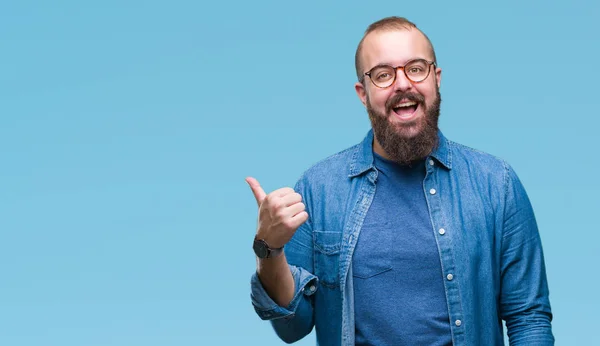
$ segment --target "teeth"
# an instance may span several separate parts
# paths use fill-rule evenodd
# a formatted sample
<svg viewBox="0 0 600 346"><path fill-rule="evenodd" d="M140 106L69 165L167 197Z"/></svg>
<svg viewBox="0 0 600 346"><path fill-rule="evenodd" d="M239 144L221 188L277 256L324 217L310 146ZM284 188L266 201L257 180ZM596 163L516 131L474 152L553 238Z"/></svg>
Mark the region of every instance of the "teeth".
<svg viewBox="0 0 600 346"><path fill-rule="evenodd" d="M416 105L417 103L413 101L408 101L410 102L405 102L397 104L395 107L396 108L404 107L408 107Z"/></svg>

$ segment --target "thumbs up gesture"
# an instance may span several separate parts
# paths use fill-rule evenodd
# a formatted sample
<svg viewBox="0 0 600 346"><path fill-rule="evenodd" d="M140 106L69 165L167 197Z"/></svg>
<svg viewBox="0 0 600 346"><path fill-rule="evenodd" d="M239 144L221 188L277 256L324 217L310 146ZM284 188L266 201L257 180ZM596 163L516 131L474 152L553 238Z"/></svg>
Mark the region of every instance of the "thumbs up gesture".
<svg viewBox="0 0 600 346"><path fill-rule="evenodd" d="M308 215L302 202L302 197L291 188L287 187L276 190L268 194L266 194L256 179L249 177L245 179L249 185L253 193L259 207L258 216L258 221L257 238L265 240L271 248L279 248L284 246L292 237L297 229L301 225L308 219Z"/></svg>

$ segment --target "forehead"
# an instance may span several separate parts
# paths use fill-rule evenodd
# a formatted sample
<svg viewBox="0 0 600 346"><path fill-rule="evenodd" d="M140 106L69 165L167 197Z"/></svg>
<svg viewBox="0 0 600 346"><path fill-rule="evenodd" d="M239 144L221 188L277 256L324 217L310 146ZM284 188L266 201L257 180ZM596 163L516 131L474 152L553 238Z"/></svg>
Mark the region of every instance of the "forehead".
<svg viewBox="0 0 600 346"><path fill-rule="evenodd" d="M362 58L364 70L368 70L374 66L382 64L402 65L409 60L416 58L423 58L429 60L433 59L430 46L426 38L419 30L413 29L408 29L404 30L376 31L368 34L363 42L362 53Z"/></svg>

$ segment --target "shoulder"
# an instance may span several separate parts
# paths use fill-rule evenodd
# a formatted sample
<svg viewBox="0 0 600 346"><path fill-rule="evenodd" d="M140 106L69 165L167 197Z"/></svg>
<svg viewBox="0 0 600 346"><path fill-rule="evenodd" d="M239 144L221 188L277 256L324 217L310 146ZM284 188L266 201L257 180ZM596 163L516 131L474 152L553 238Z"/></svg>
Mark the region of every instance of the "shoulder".
<svg viewBox="0 0 600 346"><path fill-rule="evenodd" d="M359 143L335 153L315 163L303 172L298 179L294 189L309 201L316 196L332 198L332 196L345 196L351 188L351 171L362 151L362 143Z"/></svg>
<svg viewBox="0 0 600 346"><path fill-rule="evenodd" d="M303 172L302 172L297 183L310 185L321 182L324 182L333 178L349 177L350 167L360 148L360 144L355 145L333 154L315 163Z"/></svg>
<svg viewBox="0 0 600 346"><path fill-rule="evenodd" d="M452 168L457 169L459 173L476 174L495 179L504 180L512 169L510 165L505 159L483 151L468 146L463 144L448 140L448 145L450 146L452 154Z"/></svg>
<svg viewBox="0 0 600 346"><path fill-rule="evenodd" d="M470 187L482 198L489 200L490 205L504 208L507 202L523 206L527 205L520 202L526 201L527 195L525 188L512 166L504 159L486 152L454 142L448 143L452 148L452 164L451 175L456 182L464 189Z"/></svg>

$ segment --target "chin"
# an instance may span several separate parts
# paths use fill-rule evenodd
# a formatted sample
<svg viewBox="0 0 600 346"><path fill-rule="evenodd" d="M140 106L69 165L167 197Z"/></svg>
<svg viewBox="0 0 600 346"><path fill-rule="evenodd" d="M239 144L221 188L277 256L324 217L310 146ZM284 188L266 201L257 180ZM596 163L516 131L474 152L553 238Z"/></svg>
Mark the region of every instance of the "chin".
<svg viewBox="0 0 600 346"><path fill-rule="evenodd" d="M417 118L412 121L408 122L401 122L395 121L389 125L394 128L394 132L399 136L407 139L412 138L416 136L422 132L422 122L420 118ZM393 117L396 115L392 115Z"/></svg>

